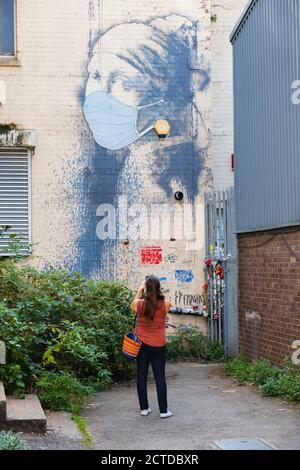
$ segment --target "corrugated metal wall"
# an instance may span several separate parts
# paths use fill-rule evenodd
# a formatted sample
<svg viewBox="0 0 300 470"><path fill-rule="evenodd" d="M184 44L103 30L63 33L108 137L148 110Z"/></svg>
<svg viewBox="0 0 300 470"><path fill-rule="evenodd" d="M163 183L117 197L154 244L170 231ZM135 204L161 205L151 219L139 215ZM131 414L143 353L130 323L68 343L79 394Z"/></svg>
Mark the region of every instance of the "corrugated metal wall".
<svg viewBox="0 0 300 470"><path fill-rule="evenodd" d="M300 80L300 0L255 0L250 4L250 8L232 37L234 60L234 112L235 118L235 179L237 214L237 232L244 232L300 224L300 105L293 104L292 99L293 90L292 85L295 80Z"/></svg>

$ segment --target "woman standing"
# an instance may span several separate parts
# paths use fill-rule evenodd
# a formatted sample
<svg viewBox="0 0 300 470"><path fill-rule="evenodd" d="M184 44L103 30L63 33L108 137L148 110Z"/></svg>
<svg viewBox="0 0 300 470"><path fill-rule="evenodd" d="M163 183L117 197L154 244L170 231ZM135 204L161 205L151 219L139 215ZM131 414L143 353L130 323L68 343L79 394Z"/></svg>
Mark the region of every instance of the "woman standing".
<svg viewBox="0 0 300 470"><path fill-rule="evenodd" d="M139 311L139 317L136 336L143 342L137 358L137 388L140 407L142 416L148 416L152 411L149 406L147 392L147 380L149 365L150 362L151 364L156 384L158 400L161 418L167 418L173 415L168 409L167 398L167 390L165 374L166 352L166 315L170 308L170 302L166 301L162 293L159 279L154 276L149 276L140 286L131 307L134 312Z"/></svg>

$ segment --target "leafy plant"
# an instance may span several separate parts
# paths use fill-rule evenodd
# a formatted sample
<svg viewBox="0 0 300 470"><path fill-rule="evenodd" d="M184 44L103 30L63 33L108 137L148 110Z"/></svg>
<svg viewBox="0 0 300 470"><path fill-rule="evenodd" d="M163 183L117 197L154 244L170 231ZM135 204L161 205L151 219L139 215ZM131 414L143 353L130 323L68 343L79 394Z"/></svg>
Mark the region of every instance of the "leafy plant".
<svg viewBox="0 0 300 470"><path fill-rule="evenodd" d="M0 225L0 238L4 238L5 235L7 239L7 246L0 249L0 257L6 255L8 252L14 261L19 261L24 258L23 250L30 251L32 247L30 243L24 242L21 235L13 232L11 233L9 232L12 227L8 225Z"/></svg>
<svg viewBox="0 0 300 470"><path fill-rule="evenodd" d="M284 395L291 400L300 402L300 370L299 366L294 365L287 360L286 359L284 367L281 373L278 378L278 384L281 394Z"/></svg>
<svg viewBox="0 0 300 470"><path fill-rule="evenodd" d="M75 423L76 424L78 429L81 433L83 437L82 441L89 449L93 449L93 442L92 437L89 432L88 430L87 423L86 419L78 414L73 414L72 419Z"/></svg>
<svg viewBox="0 0 300 470"><path fill-rule="evenodd" d="M68 373L84 385L99 391L107 384L132 378L135 372L135 367L123 359L121 353L123 335L132 328L134 318L129 306L133 297L133 293L120 283L114 282L102 282L91 280L78 273L68 273L64 270L54 269L44 272L18 264L10 259L0 262L0 334L0 338L6 345L7 365L0 367L0 377L9 393L21 395L27 392L35 391L37 382L42 377L44 372L63 372Z"/></svg>
<svg viewBox="0 0 300 470"><path fill-rule="evenodd" d="M250 363L246 361L246 360L242 354L241 355L234 358L228 361L225 365L225 372L230 375L232 375L236 377L241 381L249 381L250 375Z"/></svg>
<svg viewBox="0 0 300 470"><path fill-rule="evenodd" d="M269 396L277 396L281 395L281 392L280 385L277 379L273 377L274 378L268 378L265 383L261 386L261 389L264 395Z"/></svg>
<svg viewBox="0 0 300 470"><path fill-rule="evenodd" d="M40 376L36 384L37 392L42 404L44 407L55 411L56 410L76 411L80 409L84 403L84 399L88 395L90 391L88 387L80 383L78 379L69 373L63 371L59 372L53 371L43 371Z"/></svg>
<svg viewBox="0 0 300 470"><path fill-rule="evenodd" d="M263 358L251 363L246 360L243 355L241 355L227 362L225 366L225 372L238 378L239 380L252 383L258 386L263 393L268 396L283 396L294 401L300 401L300 368L294 365L288 360L286 360L284 366L280 368L272 364Z"/></svg>
<svg viewBox="0 0 300 470"><path fill-rule="evenodd" d="M20 433L14 433L11 431L1 431L0 434L0 450L11 450L16 451L21 450L28 450L28 447L26 443L22 438L22 437Z"/></svg>
<svg viewBox="0 0 300 470"><path fill-rule="evenodd" d="M170 337L167 346L167 356L169 360L177 361L178 360L194 360L217 361L222 361L224 358L224 353L219 343L211 340L207 337L201 334L201 333L197 327L191 327L187 328L181 328L178 334Z"/></svg>
<svg viewBox="0 0 300 470"><path fill-rule="evenodd" d="M280 369L272 364L268 361L264 359L260 359L249 366L249 381L256 385L261 386L265 385L267 381L276 380L280 374Z"/></svg>

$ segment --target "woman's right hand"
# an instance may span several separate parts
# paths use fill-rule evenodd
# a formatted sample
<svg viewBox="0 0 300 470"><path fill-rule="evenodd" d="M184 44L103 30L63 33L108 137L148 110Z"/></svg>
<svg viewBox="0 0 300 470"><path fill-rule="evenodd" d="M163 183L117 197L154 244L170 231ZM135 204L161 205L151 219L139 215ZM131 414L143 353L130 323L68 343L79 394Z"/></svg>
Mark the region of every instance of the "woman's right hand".
<svg viewBox="0 0 300 470"><path fill-rule="evenodd" d="M135 297L136 299L140 299L142 298L142 294L146 287L145 282L144 280L140 286L137 291L137 293Z"/></svg>
<svg viewBox="0 0 300 470"><path fill-rule="evenodd" d="M145 289L146 288L146 284L145 281L143 281L140 286L139 289L141 291Z"/></svg>

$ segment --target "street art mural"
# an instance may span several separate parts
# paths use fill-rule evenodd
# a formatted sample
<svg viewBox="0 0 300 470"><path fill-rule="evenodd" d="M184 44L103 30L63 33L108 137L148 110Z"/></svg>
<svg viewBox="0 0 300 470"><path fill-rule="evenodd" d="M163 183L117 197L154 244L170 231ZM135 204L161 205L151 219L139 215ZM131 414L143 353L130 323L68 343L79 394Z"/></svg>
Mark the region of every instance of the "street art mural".
<svg viewBox="0 0 300 470"><path fill-rule="evenodd" d="M172 235L163 239L135 239L135 232L142 227L145 235L150 228L145 221L145 214L138 213L137 205L144 204L146 209L154 204L180 205L174 199L174 192L183 191L185 203L195 203L201 191L200 182L205 185L210 179L210 171L207 163L210 141L201 105L210 83L210 64L198 41L202 27L200 18L176 12L164 16L141 20L132 19L104 28L100 25L91 32L87 65L87 78L80 98L86 125L82 132L87 164L76 182L80 193L81 221L82 233L78 240L79 254L76 268L88 275L100 279L123 279L132 287L136 287L146 274L158 274L165 286L169 296L175 304L176 283L187 284L191 290L196 277L194 270L194 255L187 251L185 244ZM96 227L103 223L102 233L112 233L109 227L105 228L106 208L110 205L115 208L116 237L98 238ZM173 130L168 138L162 143L151 130L158 119L166 119ZM99 1L90 1L90 14L92 21L97 22ZM129 229L119 237L121 222ZM119 201L126 196L126 211ZM176 305L181 304L178 296Z"/></svg>

